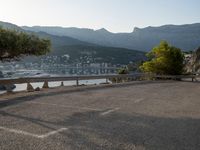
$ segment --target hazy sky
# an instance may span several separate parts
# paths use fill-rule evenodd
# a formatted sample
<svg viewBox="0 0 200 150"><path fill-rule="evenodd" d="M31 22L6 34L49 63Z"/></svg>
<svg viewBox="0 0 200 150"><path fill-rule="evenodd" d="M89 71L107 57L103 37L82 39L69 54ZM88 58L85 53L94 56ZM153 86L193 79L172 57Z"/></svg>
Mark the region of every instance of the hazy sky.
<svg viewBox="0 0 200 150"><path fill-rule="evenodd" d="M159 26L165 24L187 24L200 22L200 0L0 0L0 20L3 21L11 22L18 25L27 25L31 26L36 25L57 26L70 27L78 27L98 29L103 27L113 32L131 32L134 27Z"/></svg>

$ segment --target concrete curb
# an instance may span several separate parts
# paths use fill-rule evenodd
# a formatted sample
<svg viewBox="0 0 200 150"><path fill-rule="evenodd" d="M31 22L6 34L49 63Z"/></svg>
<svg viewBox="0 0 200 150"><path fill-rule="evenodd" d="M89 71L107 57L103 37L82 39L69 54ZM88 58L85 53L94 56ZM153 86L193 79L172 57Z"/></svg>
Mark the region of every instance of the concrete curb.
<svg viewBox="0 0 200 150"><path fill-rule="evenodd" d="M151 81L137 81L121 83L105 84L95 85L91 85L73 86L62 86L53 88L43 89L39 90L41 91L30 92L32 93L25 91L15 92L11 93L7 93L0 95L0 101L4 99L13 99L23 97L34 96L38 95L39 96L45 96L49 95L66 93L79 92L90 90L99 90L105 88L116 88L129 86L136 85L149 84L164 83L175 82L179 82L177 81L173 81L169 80L163 81L153 81L149 80Z"/></svg>

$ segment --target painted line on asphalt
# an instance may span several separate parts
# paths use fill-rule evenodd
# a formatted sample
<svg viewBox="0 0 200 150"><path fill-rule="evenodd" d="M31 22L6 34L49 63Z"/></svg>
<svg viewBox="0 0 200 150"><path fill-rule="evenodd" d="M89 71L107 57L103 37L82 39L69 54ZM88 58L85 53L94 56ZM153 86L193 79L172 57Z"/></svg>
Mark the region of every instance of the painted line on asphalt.
<svg viewBox="0 0 200 150"><path fill-rule="evenodd" d="M67 105L69 106L65 105L54 104L50 103L52 104L48 103L36 102L29 102L27 103L38 104L45 105L54 106L66 108L80 109L85 110L99 111L102 111L102 109L91 108L89 107L83 107L71 106Z"/></svg>
<svg viewBox="0 0 200 150"><path fill-rule="evenodd" d="M59 128L61 129L55 130L50 132L39 136L39 138L46 138L52 135L62 132L66 130L68 130L68 128Z"/></svg>
<svg viewBox="0 0 200 150"><path fill-rule="evenodd" d="M0 130L2 130L12 133L19 134L27 136L30 136L36 138L43 139L48 137L52 135L54 135L63 131L68 130L68 128L61 128L57 130L49 132L49 133L44 134L40 135L31 133L25 131L13 129L8 128L0 126Z"/></svg>
<svg viewBox="0 0 200 150"><path fill-rule="evenodd" d="M111 109L100 114L102 116L104 116L116 111L120 109L118 108L113 108L115 109Z"/></svg>

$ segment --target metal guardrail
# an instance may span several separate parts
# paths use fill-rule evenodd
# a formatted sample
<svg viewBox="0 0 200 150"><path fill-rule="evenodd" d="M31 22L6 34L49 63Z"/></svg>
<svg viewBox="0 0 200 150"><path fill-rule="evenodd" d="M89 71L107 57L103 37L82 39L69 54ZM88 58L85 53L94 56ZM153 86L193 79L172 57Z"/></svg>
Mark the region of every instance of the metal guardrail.
<svg viewBox="0 0 200 150"><path fill-rule="evenodd" d="M61 85L65 85L63 83L63 81L76 81L76 84L78 87L80 79L81 80L85 80L102 79L106 79L106 81L110 80L111 79L133 79L140 78L140 80L149 79L172 79L176 80L179 79L191 78L193 82L195 78L196 80L196 77L200 77L200 76L194 75L178 75L174 76L170 75L164 75L146 74L129 74L125 75L100 75L82 76L67 76L49 77L35 77L17 78L11 78L13 79L8 78L0 79L0 85L4 85L7 87L7 91L12 91L9 87L9 85L14 84L20 84L27 83L27 91L34 91L34 90L31 84L29 83L44 82L43 88L48 88L48 82L50 82L61 81Z"/></svg>
<svg viewBox="0 0 200 150"><path fill-rule="evenodd" d="M145 75L143 74L131 74L133 75L129 74L131 75L101 75L85 76L66 76L50 77L33 77L19 78L15 78L9 79L11 78L6 78L0 79L0 84L4 85L9 84L19 84L35 82L42 82L49 81L47 82L60 81L71 81L75 80L73 81L85 80L100 79L117 78L123 78L140 77Z"/></svg>

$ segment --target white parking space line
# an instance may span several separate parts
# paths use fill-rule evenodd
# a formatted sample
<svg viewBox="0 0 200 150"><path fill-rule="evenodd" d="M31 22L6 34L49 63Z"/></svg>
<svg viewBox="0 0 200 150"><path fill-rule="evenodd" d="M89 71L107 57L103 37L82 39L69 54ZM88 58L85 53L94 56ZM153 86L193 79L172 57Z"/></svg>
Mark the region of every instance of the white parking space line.
<svg viewBox="0 0 200 150"><path fill-rule="evenodd" d="M2 130L12 133L19 134L27 136L30 136L36 138L42 139L46 138L50 136L66 130L68 130L68 128L63 128L53 131L50 132L45 134L40 135L31 133L25 131L13 129L8 128L0 126L0 130Z"/></svg>
<svg viewBox="0 0 200 150"><path fill-rule="evenodd" d="M48 103L36 102L29 102L27 103L36 104L47 105L52 106L56 106L66 108L80 109L85 110L99 111L102 111L102 109L99 109L87 107L79 107L75 106L63 105Z"/></svg>
<svg viewBox="0 0 200 150"><path fill-rule="evenodd" d="M115 111L119 110L119 108L113 108L115 109L111 109L100 114L102 116L108 115L109 114Z"/></svg>
<svg viewBox="0 0 200 150"><path fill-rule="evenodd" d="M69 128L61 128L57 130L55 130L50 132L39 136L39 138L46 138L52 135L59 133L68 129Z"/></svg>

